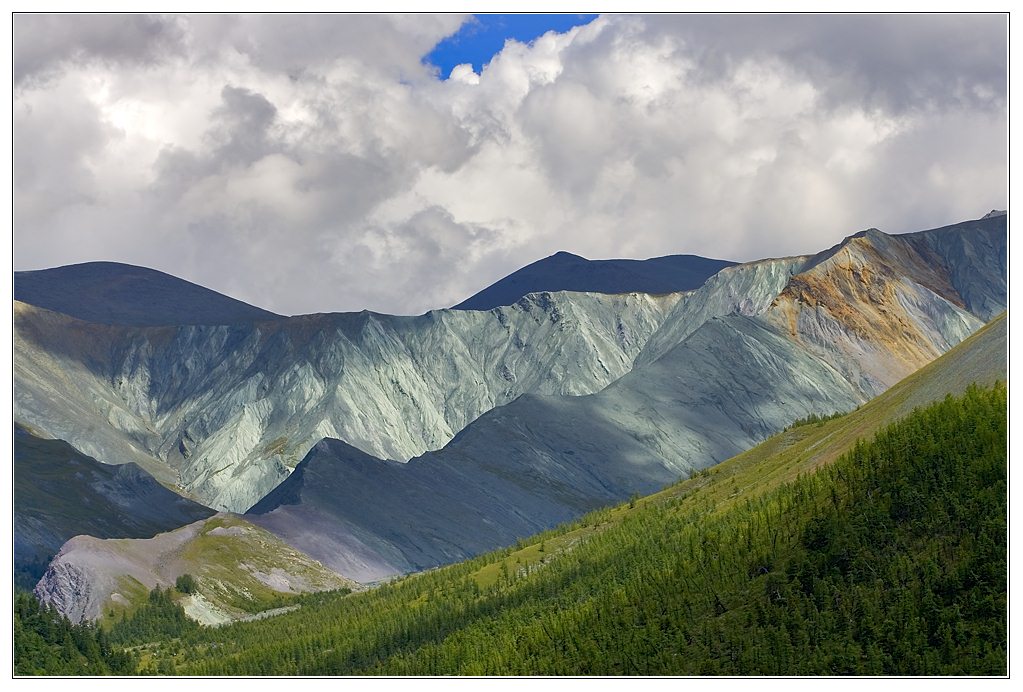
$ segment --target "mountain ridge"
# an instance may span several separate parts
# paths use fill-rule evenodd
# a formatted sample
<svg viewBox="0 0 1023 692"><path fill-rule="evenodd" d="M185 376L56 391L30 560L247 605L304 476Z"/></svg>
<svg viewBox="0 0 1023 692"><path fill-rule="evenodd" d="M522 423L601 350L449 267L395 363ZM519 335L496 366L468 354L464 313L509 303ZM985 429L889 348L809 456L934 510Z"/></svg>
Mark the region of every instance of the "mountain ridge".
<svg viewBox="0 0 1023 692"><path fill-rule="evenodd" d="M283 319L279 315L248 304L194 283L154 269L114 262L98 261L45 269L14 272L14 300L95 323L128 326L205 325Z"/></svg>
<svg viewBox="0 0 1023 692"><path fill-rule="evenodd" d="M355 537L364 548L369 531L382 563L393 565L394 552L404 553L405 571L426 568L446 559L446 538L463 547L489 534L487 549L550 526L568 516L638 492L646 492L750 447L798 417L854 408L887 389L979 329L984 322L964 309L954 287L917 253L915 240L866 231L817 256L773 260L725 269L698 290L682 297L662 329L671 329L667 348L648 360L637 359L638 366L597 393L582 397L542 397L529 394L480 416L442 449L411 460L405 467L378 465L341 442L320 443L303 461L320 465L312 508L304 510L289 487L303 476L289 479L251 509L254 520L322 558ZM384 512L387 501L374 495L376 487L400 496L404 485L457 496L420 511L411 495ZM312 525L321 531L313 542L322 544L331 524L342 543L329 547L303 544ZM1004 283L995 281L985 287L991 299L1004 301ZM476 515L474 521L447 513L456 501ZM489 462L493 449L502 449L501 462ZM479 527L473 536L463 535L466 523ZM750 285L764 289L751 296Z"/></svg>
<svg viewBox="0 0 1023 692"><path fill-rule="evenodd" d="M444 443L476 416L529 390L578 395L596 391L631 368L633 358L679 296L540 293L493 311L435 311L415 318L362 313L312 315L247 325L135 327L97 325L17 303L15 309L15 409L17 417L105 462L135 461L166 481L186 488L217 508L244 511L284 478L310 447L323 437L342 437L379 457L405 460ZM236 467L230 475L214 475L227 464Z"/></svg>
<svg viewBox="0 0 1023 692"><path fill-rule="evenodd" d="M488 310L513 304L530 293L571 291L612 294L633 293L666 294L693 290L722 268L736 264L732 261L711 259L693 255L670 255L643 260L623 259L590 260L568 252L561 251L520 268L452 307L456 310Z"/></svg>
<svg viewBox="0 0 1023 692"><path fill-rule="evenodd" d="M652 496L629 503L641 506L683 498L691 492L707 486L709 510L721 512L768 491L832 461L861 439L922 405L941 400L948 394L959 395L973 383L989 384L1005 378L1006 366L1007 317L1003 314L951 351L899 383L884 394L852 413L824 423L773 436L766 443L739 455L712 470ZM483 585L500 577L494 559L521 570L516 578L526 575L545 561L544 536L539 536L476 565L470 577ZM593 519L592 527L585 522L567 536L546 535L547 550L554 555L599 530L605 519ZM74 572L72 556L85 547L76 543L64 556L65 566L53 571L50 580L66 579ZM744 485L736 488L733 478L744 469L755 472L759 482L755 489ZM327 451L338 446L362 454L338 441L324 441L313 451ZM624 505L608 512L616 514L626 511ZM40 590L45 593L58 584L51 584ZM566 538L578 534L570 543Z"/></svg>

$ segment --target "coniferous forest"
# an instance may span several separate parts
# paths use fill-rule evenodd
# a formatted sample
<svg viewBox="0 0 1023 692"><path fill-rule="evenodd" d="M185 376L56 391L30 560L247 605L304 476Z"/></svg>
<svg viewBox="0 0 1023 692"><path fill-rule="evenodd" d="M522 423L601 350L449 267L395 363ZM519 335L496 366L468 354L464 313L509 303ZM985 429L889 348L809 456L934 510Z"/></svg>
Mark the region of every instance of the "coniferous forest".
<svg viewBox="0 0 1023 692"><path fill-rule="evenodd" d="M359 594L323 593L298 598L299 609L264 620L208 629L180 619L170 591L156 592L141 610L109 631L68 625L23 594L16 599L15 630L16 674L143 673L190 675L634 675L1006 675L1007 666L1007 389L1002 383L988 389L975 388L916 412L856 446L834 463L762 493L746 491L755 478L717 478L713 469L697 480L620 507L594 512L577 522L464 563L408 577Z"/></svg>
<svg viewBox="0 0 1023 692"><path fill-rule="evenodd" d="M13 635L14 643L14 675L131 675L137 671L137 659L131 654L112 644L108 632L91 624L75 625L50 608L43 606L29 592L17 591L14 600Z"/></svg>

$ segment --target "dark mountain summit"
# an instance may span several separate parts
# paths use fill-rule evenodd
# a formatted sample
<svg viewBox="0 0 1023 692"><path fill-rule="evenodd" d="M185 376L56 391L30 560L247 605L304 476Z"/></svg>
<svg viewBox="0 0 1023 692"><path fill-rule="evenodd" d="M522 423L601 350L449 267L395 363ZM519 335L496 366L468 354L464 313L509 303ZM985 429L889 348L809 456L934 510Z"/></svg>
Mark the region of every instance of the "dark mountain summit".
<svg viewBox="0 0 1023 692"><path fill-rule="evenodd" d="M126 326L214 325L281 319L278 315L156 270L113 262L91 262L48 269L14 272L14 299L25 303L95 323Z"/></svg>
<svg viewBox="0 0 1023 692"><path fill-rule="evenodd" d="M662 294L696 289L720 270L736 263L690 255L674 255L642 260L625 259L591 260L566 252L559 252L554 255L537 261L516 271L455 306L456 310L488 310L495 307L511 305L528 293L566 291L613 294L637 292L641 293Z"/></svg>

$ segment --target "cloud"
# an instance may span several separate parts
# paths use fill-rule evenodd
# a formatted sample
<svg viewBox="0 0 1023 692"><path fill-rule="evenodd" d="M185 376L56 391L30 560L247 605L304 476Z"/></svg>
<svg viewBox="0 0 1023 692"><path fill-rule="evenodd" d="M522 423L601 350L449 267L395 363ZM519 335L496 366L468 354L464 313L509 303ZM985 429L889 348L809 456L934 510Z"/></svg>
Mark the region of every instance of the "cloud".
<svg viewBox="0 0 1023 692"><path fill-rule="evenodd" d="M474 70L472 65L468 63L464 63L455 66L450 73L449 79L456 82L460 82L471 85L479 85L479 75Z"/></svg>
<svg viewBox="0 0 1023 692"><path fill-rule="evenodd" d="M144 15L38 15L17 13L13 15L13 76L15 85L21 85L27 81L44 81L55 76L60 70L75 64L98 62L115 69L125 64L155 64L170 54L182 50L183 31L175 18Z"/></svg>
<svg viewBox="0 0 1023 692"><path fill-rule="evenodd" d="M941 106L956 104L982 105L992 103L1001 108L1006 97L1006 16L997 14L833 15L668 15L643 23L638 35L647 42L666 37L684 42L698 59L706 79L719 79L736 62L764 57L780 59L800 71L821 87L828 102L857 102L864 106L897 110L914 109L925 103Z"/></svg>
<svg viewBox="0 0 1023 692"><path fill-rule="evenodd" d="M1005 21L998 16L607 16L565 34L549 33L528 45L511 40L480 74L456 68L445 81L420 59L465 19L451 16L96 16L79 29L71 16L18 16L15 23L15 266L21 269L106 258L152 266L282 313L364 309L411 314L457 302L512 270L561 249L592 257L644 257L683 252L741 260L816 251L865 226L900 232L953 222L1005 206L1007 166Z"/></svg>

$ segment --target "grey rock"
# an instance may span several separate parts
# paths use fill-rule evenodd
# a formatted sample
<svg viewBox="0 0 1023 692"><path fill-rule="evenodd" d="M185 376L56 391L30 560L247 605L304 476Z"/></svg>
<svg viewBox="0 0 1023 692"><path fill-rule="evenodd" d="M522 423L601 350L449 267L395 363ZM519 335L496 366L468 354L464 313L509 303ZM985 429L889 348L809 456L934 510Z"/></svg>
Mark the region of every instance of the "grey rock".
<svg viewBox="0 0 1023 692"><path fill-rule="evenodd" d="M876 396L962 341L985 323L967 310L947 267L955 258L939 261L925 251L933 241L923 237L892 237L873 230L855 235L817 256L766 261L724 269L698 290L683 297L641 353L633 370L593 395L574 397L526 394L479 417L442 449L401 464L382 462L340 441L326 440L315 447L292 475L252 509L249 518L352 578L370 580L456 561L509 543L636 493L645 494L743 451L806 415L850 410ZM998 281L974 282L987 305L1004 301L1004 289Z"/></svg>
<svg viewBox="0 0 1023 692"><path fill-rule="evenodd" d="M442 446L477 416L526 392L577 395L594 393L630 370L635 356L681 296L540 293L491 311L436 311L417 317L395 317L370 313L313 315L253 324L143 328L91 324L19 303L15 303L15 416L50 436L66 440L85 453L111 463L135 462L164 482L176 485L213 508L243 511L283 480L311 447L323 437L339 437L375 456L403 461Z"/></svg>

